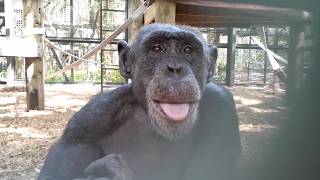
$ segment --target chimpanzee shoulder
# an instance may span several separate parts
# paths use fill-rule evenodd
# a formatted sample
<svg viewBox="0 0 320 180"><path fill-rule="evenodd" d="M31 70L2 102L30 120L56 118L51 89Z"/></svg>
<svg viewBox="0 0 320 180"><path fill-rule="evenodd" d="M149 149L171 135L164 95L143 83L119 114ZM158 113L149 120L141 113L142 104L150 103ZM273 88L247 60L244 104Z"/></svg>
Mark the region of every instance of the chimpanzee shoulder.
<svg viewBox="0 0 320 180"><path fill-rule="evenodd" d="M201 120L204 120L203 124L206 128L210 129L211 133L216 134L213 136L222 138L226 140L225 143L229 140L234 147L231 149L236 153L234 154L239 154L241 149L240 141L239 128L239 123L236 111L235 102L231 93L228 89L220 85L212 83L207 83L202 99L200 103L200 107L199 112Z"/></svg>
<svg viewBox="0 0 320 180"><path fill-rule="evenodd" d="M205 93L204 91L204 96L207 98L209 98L216 101L228 103L230 106L234 106L234 101L232 93L225 87L214 83L207 83L206 86Z"/></svg>
<svg viewBox="0 0 320 180"><path fill-rule="evenodd" d="M131 113L132 107L131 105L135 103L133 98L132 91L129 85L125 85L115 89L108 93L103 93L96 95L83 107L76 113L73 116L68 123L63 133L61 140L69 143L73 143L86 142L88 143L96 141L110 134L116 130L125 123L126 118L124 117L128 114Z"/></svg>

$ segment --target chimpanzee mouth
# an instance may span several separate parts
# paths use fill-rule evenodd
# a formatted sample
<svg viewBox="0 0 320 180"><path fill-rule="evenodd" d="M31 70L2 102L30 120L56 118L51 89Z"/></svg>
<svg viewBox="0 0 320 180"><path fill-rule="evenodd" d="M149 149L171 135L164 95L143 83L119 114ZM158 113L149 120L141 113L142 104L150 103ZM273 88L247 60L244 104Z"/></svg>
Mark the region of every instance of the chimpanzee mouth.
<svg viewBox="0 0 320 180"><path fill-rule="evenodd" d="M197 106L198 102L199 101L189 102L162 102L157 100L153 100L154 107L156 111L159 115L165 119L170 120L170 122L176 123L180 123L185 121L193 112L195 108L193 107Z"/></svg>

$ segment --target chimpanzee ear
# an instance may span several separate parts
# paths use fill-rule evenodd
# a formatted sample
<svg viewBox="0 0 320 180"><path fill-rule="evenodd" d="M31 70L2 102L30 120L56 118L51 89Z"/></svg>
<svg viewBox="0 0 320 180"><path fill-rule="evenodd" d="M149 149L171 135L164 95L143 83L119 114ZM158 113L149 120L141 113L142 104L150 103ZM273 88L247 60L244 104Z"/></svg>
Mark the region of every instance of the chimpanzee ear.
<svg viewBox="0 0 320 180"><path fill-rule="evenodd" d="M214 66L216 63L216 62L218 55L218 51L216 46L214 46L210 45L209 48L209 59Z"/></svg>
<svg viewBox="0 0 320 180"><path fill-rule="evenodd" d="M128 58L128 53L130 49L130 48L127 42L122 40L121 39L118 43L118 47L119 61L119 66L120 74L125 78L131 78L131 70L130 65L132 64Z"/></svg>
<svg viewBox="0 0 320 180"><path fill-rule="evenodd" d="M209 46L209 59L208 70L208 74L207 81L211 81L211 79L212 79L215 72L216 63L217 59L218 53L217 47L210 45Z"/></svg>

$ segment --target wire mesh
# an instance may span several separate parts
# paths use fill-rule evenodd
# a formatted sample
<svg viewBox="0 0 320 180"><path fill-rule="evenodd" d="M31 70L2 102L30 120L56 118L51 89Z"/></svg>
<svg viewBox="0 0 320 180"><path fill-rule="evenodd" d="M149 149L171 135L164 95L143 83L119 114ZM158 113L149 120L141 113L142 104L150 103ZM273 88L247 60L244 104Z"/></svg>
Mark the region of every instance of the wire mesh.
<svg viewBox="0 0 320 180"><path fill-rule="evenodd" d="M120 25L125 21L127 9L126 0L54 0L50 1L44 2L46 21L45 20L46 35L53 41L59 42L60 47L69 52L75 54L77 50L80 57L81 56L86 53L97 44L90 44L89 41L101 42L101 40L107 37ZM74 69L74 82L78 82L91 80L94 82L99 82L98 80L101 76L101 72L103 70L102 77L108 70L95 64L82 63L81 65ZM124 32L119 35L113 43L108 45L99 53L90 59L92 61L101 62L110 66L118 67L118 60L115 41L126 38L126 33ZM49 73L55 71L59 68L55 62L56 61L50 49L45 51L47 60L52 65L47 66ZM63 65L70 64L73 58L68 57L67 59L61 57L60 52L56 52L61 60ZM53 76L49 81L63 81L64 77L60 75L57 77ZM70 73L65 74L69 77ZM108 77L106 81L109 82Z"/></svg>
<svg viewBox="0 0 320 180"><path fill-rule="evenodd" d="M277 81L271 66L266 57L265 52L252 42L250 37L253 36L261 41L260 37L258 36L257 31L255 27L248 28L237 28L237 34L236 41L237 47L235 53L235 75L234 84L252 84L256 85L271 84ZM227 28L220 27L218 28L197 28L203 33L203 37L207 40L209 44L214 45L218 47L218 56L217 63L214 75L216 82L225 84L226 80L226 72L227 48L226 50L228 39ZM288 59L288 51L289 27L266 27L267 44L270 50L271 50L285 59ZM286 68L286 63L278 62L282 68Z"/></svg>

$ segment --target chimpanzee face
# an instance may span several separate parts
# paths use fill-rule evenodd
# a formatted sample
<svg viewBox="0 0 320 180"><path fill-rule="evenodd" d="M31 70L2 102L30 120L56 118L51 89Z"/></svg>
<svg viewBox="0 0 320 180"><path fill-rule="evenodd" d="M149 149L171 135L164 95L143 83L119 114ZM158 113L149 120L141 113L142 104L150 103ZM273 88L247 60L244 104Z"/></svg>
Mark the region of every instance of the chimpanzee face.
<svg viewBox="0 0 320 180"><path fill-rule="evenodd" d="M119 50L121 74L126 77L132 79L132 86L136 96L143 99L143 102L146 106L152 127L163 136L169 139L175 139L183 136L192 129L197 119L197 114L199 103L208 73L208 46L200 35L195 31L189 27L154 24L154 25L145 26L139 33L135 41L130 48L125 42L120 42L118 48Z"/></svg>

